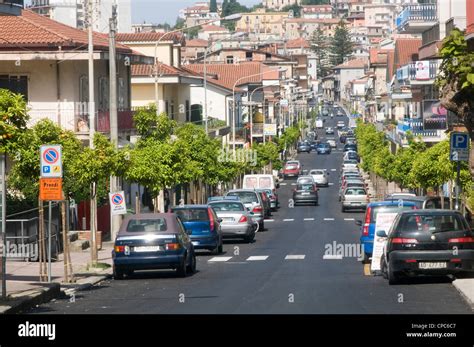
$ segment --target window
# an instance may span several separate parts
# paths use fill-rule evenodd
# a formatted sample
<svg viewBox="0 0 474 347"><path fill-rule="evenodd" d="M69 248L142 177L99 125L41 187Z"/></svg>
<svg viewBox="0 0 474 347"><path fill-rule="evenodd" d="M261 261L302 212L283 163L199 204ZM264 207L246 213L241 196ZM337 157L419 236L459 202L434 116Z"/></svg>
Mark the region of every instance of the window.
<svg viewBox="0 0 474 347"><path fill-rule="evenodd" d="M168 116L169 116L169 102L167 101L165 101L165 111Z"/></svg>
<svg viewBox="0 0 474 347"><path fill-rule="evenodd" d="M171 101L170 104L170 113L171 119L173 119L174 121L175 117L175 108L174 101Z"/></svg>
<svg viewBox="0 0 474 347"><path fill-rule="evenodd" d="M80 86L79 89L79 96L81 103L87 103L89 99L88 90L89 86L88 85L88 77L84 75L81 75L79 81Z"/></svg>
<svg viewBox="0 0 474 347"><path fill-rule="evenodd" d="M127 90L124 78L120 77L119 79L118 77L118 108L121 110L125 109L127 106Z"/></svg>
<svg viewBox="0 0 474 347"><path fill-rule="evenodd" d="M252 61L253 55L253 53L251 52L246 52L246 60L248 61Z"/></svg>
<svg viewBox="0 0 474 347"><path fill-rule="evenodd" d="M226 63L229 64L233 64L234 62L234 57L232 56L227 56L226 59Z"/></svg>
<svg viewBox="0 0 474 347"><path fill-rule="evenodd" d="M0 89L6 89L14 93L20 94L24 96L25 100L28 100L28 76L4 75L0 75Z"/></svg>
<svg viewBox="0 0 474 347"><path fill-rule="evenodd" d="M109 89L108 78L106 77L100 77L99 80L99 110L107 110L109 106Z"/></svg>
<svg viewBox="0 0 474 347"><path fill-rule="evenodd" d="M167 231L167 226L165 218L157 218L155 219L142 219L130 220L127 226L127 232L148 232Z"/></svg>

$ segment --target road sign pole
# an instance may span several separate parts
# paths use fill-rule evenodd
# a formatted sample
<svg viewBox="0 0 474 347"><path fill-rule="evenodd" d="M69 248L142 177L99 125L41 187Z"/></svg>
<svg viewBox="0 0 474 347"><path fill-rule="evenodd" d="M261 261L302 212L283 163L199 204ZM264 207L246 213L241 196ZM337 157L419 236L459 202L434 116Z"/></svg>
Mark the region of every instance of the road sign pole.
<svg viewBox="0 0 474 347"><path fill-rule="evenodd" d="M459 198L460 192L460 172L461 166L460 161L457 161L457 169L456 188L456 196L455 210L460 210Z"/></svg>
<svg viewBox="0 0 474 347"><path fill-rule="evenodd" d="M52 226L51 228L52 221L52 201L49 201L48 214L48 283L51 283L51 247Z"/></svg>
<svg viewBox="0 0 474 347"><path fill-rule="evenodd" d="M1 224L2 246L2 259L1 257L2 262L1 266L2 270L2 285L1 283L2 289L2 299L6 299L6 254L7 250L6 235L6 191L5 176L6 155L2 154L0 158L0 170L1 180L0 184L1 194Z"/></svg>

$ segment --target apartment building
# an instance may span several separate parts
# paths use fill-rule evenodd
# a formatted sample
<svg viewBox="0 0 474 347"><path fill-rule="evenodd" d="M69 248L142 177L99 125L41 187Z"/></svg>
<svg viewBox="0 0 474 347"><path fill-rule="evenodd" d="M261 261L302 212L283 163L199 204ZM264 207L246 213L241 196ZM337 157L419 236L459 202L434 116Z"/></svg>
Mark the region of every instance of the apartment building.
<svg viewBox="0 0 474 347"><path fill-rule="evenodd" d="M265 8L273 10L281 11L284 7L294 5L300 5L302 1L303 0L262 0L262 4Z"/></svg>
<svg viewBox="0 0 474 347"><path fill-rule="evenodd" d="M281 24L283 20L289 18L290 14L286 12L271 12L264 9L259 9L254 12L248 13L244 13L239 21L236 22L236 31L264 33L274 33L281 34Z"/></svg>

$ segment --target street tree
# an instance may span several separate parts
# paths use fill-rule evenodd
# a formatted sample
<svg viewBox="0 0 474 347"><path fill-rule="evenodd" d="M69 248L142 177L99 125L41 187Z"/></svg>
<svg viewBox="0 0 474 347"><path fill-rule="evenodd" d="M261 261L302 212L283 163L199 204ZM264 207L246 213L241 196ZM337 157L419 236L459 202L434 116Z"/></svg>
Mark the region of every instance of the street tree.
<svg viewBox="0 0 474 347"><path fill-rule="evenodd" d="M451 33L444 41L440 54L442 59L437 80L437 84L439 88L441 104L461 118L469 132L471 140L474 140L474 53L468 50L467 43L463 32L456 28Z"/></svg>
<svg viewBox="0 0 474 347"><path fill-rule="evenodd" d="M351 35L344 21L342 19L336 28L333 38L331 40L331 59L334 66L344 63L346 59L351 57L354 49L354 44L351 39Z"/></svg>
<svg viewBox="0 0 474 347"><path fill-rule="evenodd" d="M328 61L327 62L328 56L328 51L329 43L327 38L324 34L323 30L319 26L318 29L314 31L311 37L311 49L315 54L317 62L317 73L318 77L322 77L326 76L329 70Z"/></svg>
<svg viewBox="0 0 474 347"><path fill-rule="evenodd" d="M27 111L26 101L21 94L17 94L5 89L0 89L0 153L7 153L14 151L16 143L21 135L26 129L26 125L29 118Z"/></svg>
<svg viewBox="0 0 474 347"><path fill-rule="evenodd" d="M217 0L210 0L210 4L209 11L212 13L217 13L218 9L217 4Z"/></svg>

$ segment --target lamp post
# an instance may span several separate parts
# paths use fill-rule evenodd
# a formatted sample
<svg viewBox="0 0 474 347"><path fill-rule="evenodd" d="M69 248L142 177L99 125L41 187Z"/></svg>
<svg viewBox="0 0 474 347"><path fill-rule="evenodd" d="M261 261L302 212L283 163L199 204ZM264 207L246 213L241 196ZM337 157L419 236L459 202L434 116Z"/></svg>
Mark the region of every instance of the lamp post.
<svg viewBox="0 0 474 347"><path fill-rule="evenodd" d="M205 128L206 136L208 133L208 122L207 101L207 58L209 51L213 44L216 44L226 39L227 38L223 38L219 40L216 40L218 41L212 43L209 47L206 47L204 57L203 68L204 82L203 80L204 92L204 112ZM245 35L244 31L239 33L231 34L228 38L236 38Z"/></svg>
<svg viewBox="0 0 474 347"><path fill-rule="evenodd" d="M232 127L233 148L233 152L234 158L236 153L235 148L235 122L236 110L235 93L235 89L239 82L240 82L245 79L249 78L263 75L270 72L282 72L286 71L286 68L280 68L276 70L270 70L264 71L259 73L241 77L241 78L237 79L233 86L232 92L233 98L232 97L233 102Z"/></svg>
<svg viewBox="0 0 474 347"><path fill-rule="evenodd" d="M250 146L254 145L253 144L253 112L252 105L253 94L258 90L266 88L264 87L269 87L273 86L280 85L280 82L272 84L260 86L254 89L251 93L249 97L250 110L249 114L250 128ZM283 81L283 83L287 83L293 81L293 79L288 79ZM265 140L265 134L264 136L263 134L264 138ZM265 99L264 97L264 101L265 103Z"/></svg>
<svg viewBox="0 0 474 347"><path fill-rule="evenodd" d="M223 20L229 20L233 21L238 20L243 16L240 14L234 14L222 18L218 18L201 23L201 24L188 27L185 27L167 32L165 33L156 41L154 49L155 79L154 83L155 85L155 102L157 115L159 115L161 110L160 110L158 90L158 80L159 76L158 72L158 68L157 51L159 43L168 35L178 33L187 30L195 28L212 23Z"/></svg>

